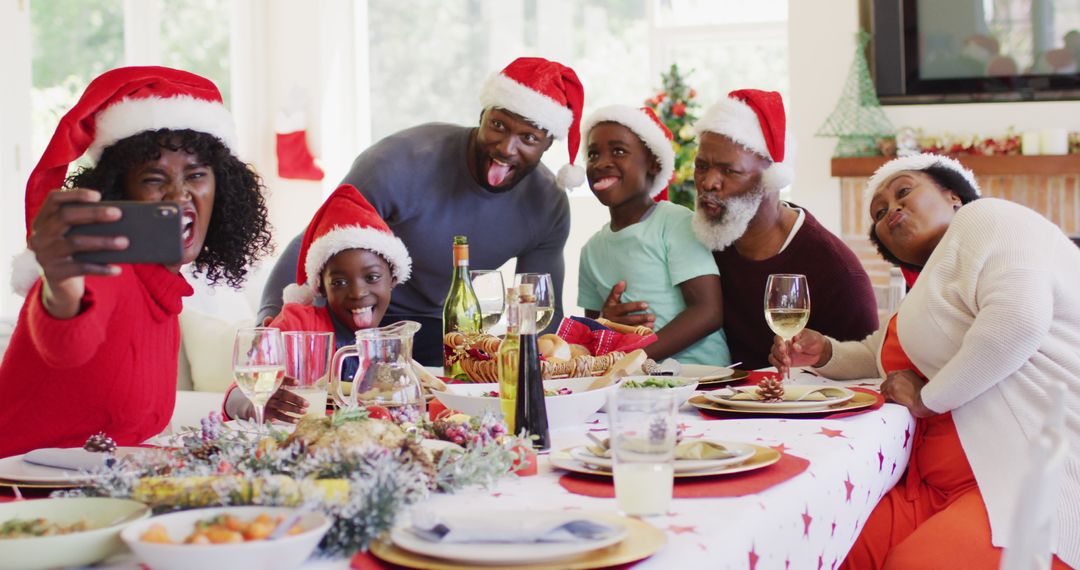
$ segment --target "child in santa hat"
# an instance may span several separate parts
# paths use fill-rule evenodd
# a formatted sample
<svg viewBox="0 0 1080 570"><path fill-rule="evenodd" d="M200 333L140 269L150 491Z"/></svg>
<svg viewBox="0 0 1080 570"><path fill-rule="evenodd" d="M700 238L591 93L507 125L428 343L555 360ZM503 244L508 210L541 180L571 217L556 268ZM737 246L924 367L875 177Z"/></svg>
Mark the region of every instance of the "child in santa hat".
<svg viewBox="0 0 1080 570"><path fill-rule="evenodd" d="M286 287L283 293L285 304L282 311L268 326L286 331L315 331L335 333L336 348L355 343L355 331L379 326L389 304L393 287L408 280L411 272L411 259L403 242L393 234L385 222L355 187L344 183L335 190L315 214L304 235L297 270L297 282ZM266 419L295 423L308 406L307 401L283 387L272 396L266 407ZM224 410L229 417L254 417L254 411L248 400L234 385L226 394ZM319 296L326 301L319 306L312 304Z"/></svg>
<svg viewBox="0 0 1080 570"><path fill-rule="evenodd" d="M136 445L164 430L172 415L176 396L176 376L180 339L178 319L184 297L193 292L178 270L188 263L211 281L239 285L246 276L248 266L271 246L260 177L235 156L235 126L215 84L199 75L163 67L126 67L108 71L91 82L78 102L62 119L28 181L25 198L28 251L17 259L12 278L13 289L27 296L0 369L0 458L44 447L81 447L90 435L103 432L121 445ZM167 201L180 205L182 258L174 267L153 264L107 265L82 262L72 256L75 252L125 249L128 238L69 235L71 226L119 219L117 208L89 205L100 200ZM66 178L69 165L85 154L93 164ZM78 209L60 207L72 203L88 204Z"/></svg>
<svg viewBox="0 0 1080 570"><path fill-rule="evenodd" d="M599 317L608 303L637 302L655 314L654 328L659 339L645 348L651 359L673 357L684 363L725 365L731 362L723 330L722 303L719 274L710 252L694 238L691 228L692 211L670 202L653 200L667 187L675 169L671 134L650 109L616 105L600 109L585 120L587 180L594 195L609 209L612 221L592 236L580 254L578 303L590 318Z"/></svg>

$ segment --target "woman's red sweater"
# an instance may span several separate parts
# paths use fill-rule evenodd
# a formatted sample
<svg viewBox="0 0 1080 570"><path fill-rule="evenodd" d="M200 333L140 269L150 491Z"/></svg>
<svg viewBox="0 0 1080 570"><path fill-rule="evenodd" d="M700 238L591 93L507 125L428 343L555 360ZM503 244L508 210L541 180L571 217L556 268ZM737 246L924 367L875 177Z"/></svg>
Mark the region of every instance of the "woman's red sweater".
<svg viewBox="0 0 1080 570"><path fill-rule="evenodd" d="M168 424L175 405L177 366L180 338L178 316L182 308L182 298L193 293L191 286L179 275L159 265L124 265L119 277L86 277L86 289L80 313L72 319L57 319L48 314L41 303L41 280L29 292L0 367L0 458L44 447L80 447L90 435L102 431L121 445L135 445L161 432Z"/></svg>

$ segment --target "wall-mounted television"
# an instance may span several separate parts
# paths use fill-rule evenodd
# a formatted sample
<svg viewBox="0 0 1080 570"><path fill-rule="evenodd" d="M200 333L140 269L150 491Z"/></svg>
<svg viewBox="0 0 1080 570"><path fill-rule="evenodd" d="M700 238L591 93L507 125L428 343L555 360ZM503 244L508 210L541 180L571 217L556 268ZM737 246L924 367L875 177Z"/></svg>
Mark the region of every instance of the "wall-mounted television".
<svg viewBox="0 0 1080 570"><path fill-rule="evenodd" d="M907 104L1080 99L1080 0L871 0L874 80L880 100L885 104Z"/></svg>

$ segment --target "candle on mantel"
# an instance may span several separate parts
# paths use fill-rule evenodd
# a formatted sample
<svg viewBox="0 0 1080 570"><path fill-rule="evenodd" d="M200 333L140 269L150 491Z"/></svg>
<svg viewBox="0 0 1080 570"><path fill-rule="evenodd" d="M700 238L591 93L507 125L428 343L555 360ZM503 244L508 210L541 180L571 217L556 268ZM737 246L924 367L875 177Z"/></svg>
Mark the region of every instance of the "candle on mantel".
<svg viewBox="0 0 1080 570"><path fill-rule="evenodd" d="M1049 128L1041 131L1040 135L1040 146L1041 154L1046 155L1063 155L1068 154L1069 150L1067 130L1062 128Z"/></svg>

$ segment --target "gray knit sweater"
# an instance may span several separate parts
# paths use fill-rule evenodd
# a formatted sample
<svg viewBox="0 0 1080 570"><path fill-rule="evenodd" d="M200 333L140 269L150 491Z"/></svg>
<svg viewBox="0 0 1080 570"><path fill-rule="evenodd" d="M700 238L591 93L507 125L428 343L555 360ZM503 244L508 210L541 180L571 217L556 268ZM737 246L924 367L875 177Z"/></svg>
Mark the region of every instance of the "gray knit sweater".
<svg viewBox="0 0 1080 570"><path fill-rule="evenodd" d="M356 186L408 248L413 264L411 280L395 288L383 324L405 319L415 320L424 325L414 345L414 356L425 365L441 365L441 307L449 286L452 269L452 236L467 235L470 243L470 268L496 269L512 258L517 258L516 271L551 273L555 290L556 309L552 326L557 326L562 316L561 294L564 274L563 250L570 228L569 202L564 191L557 188L553 174L542 164L510 190L495 193L478 186L469 173L466 160L467 144L472 128L433 122L408 129L381 140L359 155L342 182ZM295 281L301 235L292 240L278 261L263 292L259 319L280 312L283 287Z"/></svg>

